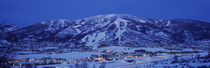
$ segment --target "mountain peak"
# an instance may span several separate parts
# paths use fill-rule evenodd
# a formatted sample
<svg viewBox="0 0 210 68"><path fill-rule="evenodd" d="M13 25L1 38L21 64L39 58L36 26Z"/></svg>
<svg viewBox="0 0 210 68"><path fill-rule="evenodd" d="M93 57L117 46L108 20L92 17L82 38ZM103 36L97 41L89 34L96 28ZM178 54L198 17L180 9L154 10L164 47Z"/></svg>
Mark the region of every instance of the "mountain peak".
<svg viewBox="0 0 210 68"><path fill-rule="evenodd" d="M108 14L104 16L109 17L126 17L124 16L129 17L134 17L132 15L126 14Z"/></svg>
<svg viewBox="0 0 210 68"><path fill-rule="evenodd" d="M54 20L42 21L41 24L56 24L61 23L70 22L70 20L64 19L56 19L58 20Z"/></svg>
<svg viewBox="0 0 210 68"><path fill-rule="evenodd" d="M83 19L93 19L106 18L110 19L111 18L121 18L130 17L131 18L136 17L128 14L108 14L106 15L98 15L85 18Z"/></svg>
<svg viewBox="0 0 210 68"><path fill-rule="evenodd" d="M65 19L54 20L50 21L44 21L40 23L24 28L23 28L12 33L11 34L7 39L10 42L16 42L16 40L25 40L23 41L30 39L35 41L39 41L62 42L75 43L76 45L81 44L83 44L89 46L99 45L101 42L105 42L112 45L123 45L127 46L128 43L132 43L132 45L157 45L161 44L166 45L173 43L179 43L193 41L197 41L206 39L210 39L210 35L209 37L210 32L209 23L193 21L194 22L188 22L192 20L164 20L156 19L140 18L126 14L108 14L106 15L100 15L89 17L74 21L70 21ZM152 42L156 42L153 44L148 44Z"/></svg>
<svg viewBox="0 0 210 68"><path fill-rule="evenodd" d="M0 33L2 31L6 32L10 32L16 30L18 27L15 25L0 25Z"/></svg>

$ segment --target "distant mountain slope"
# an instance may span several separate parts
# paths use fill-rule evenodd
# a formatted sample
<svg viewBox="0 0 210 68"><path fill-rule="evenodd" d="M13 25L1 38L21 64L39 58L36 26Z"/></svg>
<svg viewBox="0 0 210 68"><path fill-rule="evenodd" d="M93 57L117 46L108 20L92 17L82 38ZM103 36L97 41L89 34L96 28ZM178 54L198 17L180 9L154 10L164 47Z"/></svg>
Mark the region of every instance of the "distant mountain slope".
<svg viewBox="0 0 210 68"><path fill-rule="evenodd" d="M0 25L0 39L5 39L7 37L8 33L14 31L18 29L18 27L14 25Z"/></svg>
<svg viewBox="0 0 210 68"><path fill-rule="evenodd" d="M110 14L106 15L100 15L73 21L65 20L66 19L50 21L45 21L27 27L21 28L12 32L8 33L8 35L6 39L7 40L11 42L19 42L28 41L41 42L45 41L52 42L65 42L79 44L83 44L89 46L97 46L101 43L105 43L113 45L123 45L127 46L134 45L166 45L179 43L195 41L202 40L210 40L210 23L209 23L198 21L181 19L165 20L156 19L140 18L134 16L123 14Z"/></svg>

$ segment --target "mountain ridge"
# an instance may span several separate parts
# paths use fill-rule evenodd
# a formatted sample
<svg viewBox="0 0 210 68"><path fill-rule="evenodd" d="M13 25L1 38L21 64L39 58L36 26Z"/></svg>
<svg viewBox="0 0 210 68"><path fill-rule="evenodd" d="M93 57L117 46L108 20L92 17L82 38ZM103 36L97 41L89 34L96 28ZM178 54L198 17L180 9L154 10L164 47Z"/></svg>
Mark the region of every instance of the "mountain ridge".
<svg viewBox="0 0 210 68"><path fill-rule="evenodd" d="M168 45L181 43L185 42L189 42L203 40L209 40L210 38L210 28L210 24L206 22L196 21L195 20L179 19L164 20L158 19L140 18L126 14L110 14L106 15L99 15L72 21L66 19L62 19L49 21L43 21L39 23L18 29L12 32L8 33L9 35L5 39L11 42L21 42L26 41L41 42L45 41L54 42L61 42L65 43L65 42L78 44L90 46L97 46L104 42L111 45L124 45L126 46L131 45L135 46L144 45Z"/></svg>

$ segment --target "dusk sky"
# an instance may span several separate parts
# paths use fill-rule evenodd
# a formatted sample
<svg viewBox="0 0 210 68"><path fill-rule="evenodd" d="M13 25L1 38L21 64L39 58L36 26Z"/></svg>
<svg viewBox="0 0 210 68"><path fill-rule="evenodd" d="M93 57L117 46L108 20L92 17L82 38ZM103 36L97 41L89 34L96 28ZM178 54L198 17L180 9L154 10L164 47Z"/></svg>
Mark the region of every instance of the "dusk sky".
<svg viewBox="0 0 210 68"><path fill-rule="evenodd" d="M112 13L121 14L128 14L139 17L144 18L149 18L170 19L181 19L179 18L197 20L203 21L210 22L210 0L0 0L0 22L5 19L7 20L6 23L9 24L13 24L17 25L21 27L37 23L41 21L48 20L60 19L64 19L75 20L91 16L107 14L114 14Z"/></svg>

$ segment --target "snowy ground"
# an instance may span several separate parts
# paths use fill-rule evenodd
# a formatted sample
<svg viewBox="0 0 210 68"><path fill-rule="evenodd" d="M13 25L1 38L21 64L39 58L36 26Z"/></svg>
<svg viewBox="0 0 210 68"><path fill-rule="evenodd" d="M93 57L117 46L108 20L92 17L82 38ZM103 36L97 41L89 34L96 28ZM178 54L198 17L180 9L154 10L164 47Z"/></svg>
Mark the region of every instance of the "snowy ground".
<svg viewBox="0 0 210 68"><path fill-rule="evenodd" d="M65 64L49 65L44 65L36 66L39 68L48 67L65 68L143 68L141 67L145 68L152 67L156 68L171 67L199 67L203 65L207 65L208 67L210 64L210 62L205 63L197 62L191 62L187 64L189 65L185 65L182 62L180 65L180 61L179 63L171 63L174 62L174 56L172 55L167 55L165 56L161 56L147 57L143 57L135 59L136 61L134 64L133 62L131 63L127 62L119 60L120 61L104 62L92 62L88 63L88 62L73 64ZM196 57L194 56L200 55L200 57L203 57L207 55L207 53L201 53L199 54L189 54L181 55L180 54L179 59L187 59L185 60L191 59ZM199 59L202 60L204 59ZM181 65L182 63L183 65ZM195 57L192 57L193 56Z"/></svg>
<svg viewBox="0 0 210 68"><path fill-rule="evenodd" d="M69 53L65 53L57 54L50 55L52 54L39 54L25 55L19 55L14 58L19 59L30 58L33 59L38 59L50 57L53 58L63 58L69 60L77 59L81 59L84 58L89 57L93 54L101 54L98 52L73 52Z"/></svg>
<svg viewBox="0 0 210 68"><path fill-rule="evenodd" d="M187 67L185 68L192 67L210 67L210 57L208 49L208 47L206 51L204 48L204 50L192 48L180 48L182 47L173 50L173 48L171 49L165 48L161 48L153 47L155 48L149 47L135 47L137 48L118 46L109 46L107 47L99 48L96 50L92 52L73 52L67 53L49 54L44 53L42 54L21 55L18 55L14 58L17 59L21 59L28 58L39 59L48 57L55 58L63 58L67 60L83 59L89 57L91 57L91 55L97 55L104 54L103 50L111 50L112 52L121 53L135 53L135 50L145 50L149 52L165 52L154 56L141 56L133 58L131 59L135 61L129 62L125 61L128 59L123 59L110 61L106 61L88 62L81 62L68 64L66 63L57 64L49 65L35 65L39 68L49 67L56 68L143 68L141 67L146 68L155 68L174 67L174 68L181 67ZM190 52L194 52L195 51L200 52L198 53L192 53ZM14 66L15 68L19 68L21 66ZM185 51L190 53L180 53L181 52L185 52ZM34 66L32 66L32 67L36 67ZM172 51L172 55L171 53Z"/></svg>

